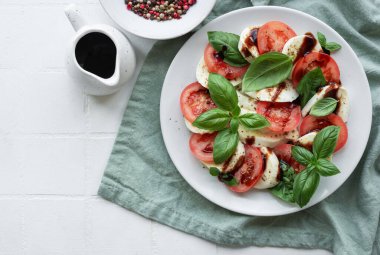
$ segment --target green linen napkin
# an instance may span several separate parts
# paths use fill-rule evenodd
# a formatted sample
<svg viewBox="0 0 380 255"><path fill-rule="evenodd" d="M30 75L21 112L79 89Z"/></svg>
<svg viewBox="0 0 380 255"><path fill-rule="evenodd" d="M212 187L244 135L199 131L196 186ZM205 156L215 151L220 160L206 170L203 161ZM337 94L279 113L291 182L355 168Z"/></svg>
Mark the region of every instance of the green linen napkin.
<svg viewBox="0 0 380 255"><path fill-rule="evenodd" d="M130 210L161 223L222 245L241 246L274 246L327 249L337 254L380 254L380 230L379 226L380 196L380 132L380 1L358 1L354 0L345 1L297 0L289 1L281 0L263 1L253 1L254 5L268 4L285 6L306 12L324 21L339 32L351 45L363 64L370 82L374 111L371 136L363 157L353 174L335 193L320 203L306 210L289 215L276 217L254 217L243 215L226 210L208 201L190 187L177 171L169 158L162 139L159 120L159 105L161 89L166 72L174 56L189 36L185 36L172 40L157 42L147 57L136 84L123 118L118 135L98 192L100 196ZM218 1L208 20L234 9L250 6L250 1L228 1Z"/></svg>

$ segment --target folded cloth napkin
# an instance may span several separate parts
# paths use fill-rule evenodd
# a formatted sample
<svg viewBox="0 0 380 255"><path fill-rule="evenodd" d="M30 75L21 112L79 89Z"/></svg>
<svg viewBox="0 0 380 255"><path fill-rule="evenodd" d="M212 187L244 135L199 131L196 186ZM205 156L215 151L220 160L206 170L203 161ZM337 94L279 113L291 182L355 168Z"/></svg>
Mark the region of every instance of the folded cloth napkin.
<svg viewBox="0 0 380 255"><path fill-rule="evenodd" d="M159 110L160 94L164 78L172 59L189 36L166 41L157 42L147 57L136 84L123 118L116 141L101 183L98 194L104 198L146 217L180 230L222 245L245 246L253 245L260 246L274 246L327 249L337 254L380 254L380 233L379 222L380 200L380 74L380 4L379 0L369 1L344 0L334 1L310 0L295 0L291 1L279 0L253 1L254 5L268 4L285 6L306 12L324 21L340 33L351 45L363 64L370 82L374 111L371 135L367 148L359 164L352 175L336 192L320 203L306 210L285 216L273 217L254 217L243 215L226 210L208 201L190 187L180 175L172 163L165 148L161 134L159 119ZM206 21L229 11L251 5L250 1L220 0Z"/></svg>

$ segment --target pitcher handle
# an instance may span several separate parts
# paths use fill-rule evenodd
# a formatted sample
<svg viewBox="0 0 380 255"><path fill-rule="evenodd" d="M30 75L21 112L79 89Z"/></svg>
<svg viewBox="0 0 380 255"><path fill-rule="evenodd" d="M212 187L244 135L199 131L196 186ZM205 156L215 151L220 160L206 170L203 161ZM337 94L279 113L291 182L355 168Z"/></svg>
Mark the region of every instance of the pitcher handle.
<svg viewBox="0 0 380 255"><path fill-rule="evenodd" d="M67 17L72 25L75 31L77 31L86 24L86 23L81 14L81 13L78 8L75 4L69 4L65 9L65 13Z"/></svg>

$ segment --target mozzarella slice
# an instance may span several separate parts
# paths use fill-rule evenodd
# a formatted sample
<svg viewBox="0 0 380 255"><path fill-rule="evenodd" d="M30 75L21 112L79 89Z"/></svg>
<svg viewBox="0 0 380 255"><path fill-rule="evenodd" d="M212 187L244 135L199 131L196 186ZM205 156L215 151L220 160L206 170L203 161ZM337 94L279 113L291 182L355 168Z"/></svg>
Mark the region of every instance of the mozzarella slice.
<svg viewBox="0 0 380 255"><path fill-rule="evenodd" d="M282 134L278 134L265 130L250 130L241 125L240 125L238 129L240 141L244 143L251 144L258 147L262 146L272 148L282 143L285 143L291 140L292 141L297 139L299 135L297 130L295 130Z"/></svg>
<svg viewBox="0 0 380 255"><path fill-rule="evenodd" d="M206 88L208 88L208 80L209 72L203 57L202 57L198 64L196 71L196 78L199 83ZM233 86L236 86L241 84L242 82L242 78L238 78L231 80L229 80Z"/></svg>
<svg viewBox="0 0 380 255"><path fill-rule="evenodd" d="M318 132L316 131L315 131L308 133L303 136L298 138L296 142L296 144L304 147L310 150L312 149L313 142Z"/></svg>
<svg viewBox="0 0 380 255"><path fill-rule="evenodd" d="M304 35L300 35L289 39L284 46L282 52L283 54L287 55L292 58L293 61L297 56L300 50L305 39L306 38L311 36ZM315 45L312 49L311 51L319 52L322 51L322 48L317 39Z"/></svg>
<svg viewBox="0 0 380 255"><path fill-rule="evenodd" d="M257 189L267 189L275 186L279 183L280 169L279 165L279 161L277 157L272 151L265 147L261 147L260 149L264 157L265 163L264 162L265 168L263 174L260 180L255 184L254 188Z"/></svg>
<svg viewBox="0 0 380 255"><path fill-rule="evenodd" d="M339 101L336 111L336 114L341 117L344 122L347 122L348 118L349 110L349 101L348 94L347 90L343 87L340 87L337 92L336 96Z"/></svg>
<svg viewBox="0 0 380 255"><path fill-rule="evenodd" d="M259 101L278 102L291 102L298 98L299 94L298 93L294 88L292 82L288 80L285 80L284 82L280 84L275 87L266 88L258 91L248 92L246 92L247 95Z"/></svg>
<svg viewBox="0 0 380 255"><path fill-rule="evenodd" d="M204 130L206 129L201 129L192 125L192 123L190 123L185 117L184 119L186 127L190 130L188 131L190 131L194 133L203 134L207 133L211 133L214 131Z"/></svg>
<svg viewBox="0 0 380 255"><path fill-rule="evenodd" d="M256 105L257 105L255 100L254 99L247 96L238 91L236 91L238 96L238 103L241 109L243 110L245 109L251 112L255 113L256 111Z"/></svg>
<svg viewBox="0 0 380 255"><path fill-rule="evenodd" d="M236 149L234 154L231 157L231 158L223 163L219 164L212 164L204 162L201 163L208 168L215 167L219 169L221 171L225 173L229 172L233 170L237 167L240 167L244 162L245 153L244 144L240 142L239 142Z"/></svg>
<svg viewBox="0 0 380 255"><path fill-rule="evenodd" d="M239 50L244 58L250 63L256 58L259 56L258 48L257 47L253 41L252 34L253 30L260 28L257 26L249 26L242 31L238 45Z"/></svg>
<svg viewBox="0 0 380 255"><path fill-rule="evenodd" d="M310 111L312 107L316 102L325 97L329 94L328 93L339 88L339 84L334 83L329 85L328 85L321 88L319 90L307 103L303 108L302 111L302 116L305 117Z"/></svg>

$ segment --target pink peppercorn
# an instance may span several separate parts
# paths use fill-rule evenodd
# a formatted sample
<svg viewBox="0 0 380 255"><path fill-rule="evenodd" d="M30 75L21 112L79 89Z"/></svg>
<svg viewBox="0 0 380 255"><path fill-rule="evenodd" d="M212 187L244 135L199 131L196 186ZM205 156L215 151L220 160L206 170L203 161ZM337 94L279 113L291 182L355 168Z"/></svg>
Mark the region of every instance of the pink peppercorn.
<svg viewBox="0 0 380 255"><path fill-rule="evenodd" d="M138 15L143 17L146 19L161 21L176 19L181 19L181 16L187 13L191 6L198 2L195 0L124 0L126 5L126 9L132 11Z"/></svg>

